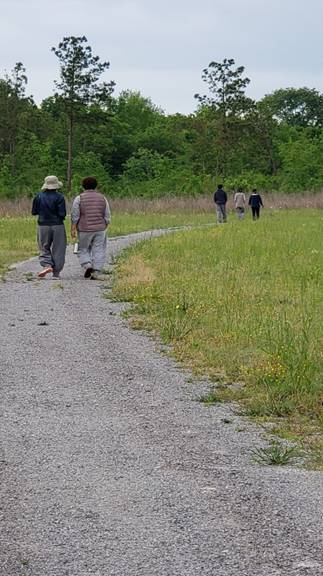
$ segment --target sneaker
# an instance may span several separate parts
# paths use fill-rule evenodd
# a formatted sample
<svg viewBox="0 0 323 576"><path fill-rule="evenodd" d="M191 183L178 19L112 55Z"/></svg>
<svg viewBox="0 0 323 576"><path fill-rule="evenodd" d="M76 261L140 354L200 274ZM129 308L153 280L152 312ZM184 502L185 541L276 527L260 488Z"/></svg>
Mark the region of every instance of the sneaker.
<svg viewBox="0 0 323 576"><path fill-rule="evenodd" d="M90 278L93 272L94 272L92 267L88 267L88 269L87 267L84 273L84 278Z"/></svg>
<svg viewBox="0 0 323 576"><path fill-rule="evenodd" d="M91 278L92 280L96 280L100 279L99 274L101 273L97 270L93 270L93 272L91 274Z"/></svg>
<svg viewBox="0 0 323 576"><path fill-rule="evenodd" d="M44 268L42 271L38 273L38 277L40 278L44 278L48 273L52 273L53 272L53 268L49 266L49 267Z"/></svg>
<svg viewBox="0 0 323 576"><path fill-rule="evenodd" d="M61 280L61 277L58 275L56 275L54 274L51 279L54 280Z"/></svg>

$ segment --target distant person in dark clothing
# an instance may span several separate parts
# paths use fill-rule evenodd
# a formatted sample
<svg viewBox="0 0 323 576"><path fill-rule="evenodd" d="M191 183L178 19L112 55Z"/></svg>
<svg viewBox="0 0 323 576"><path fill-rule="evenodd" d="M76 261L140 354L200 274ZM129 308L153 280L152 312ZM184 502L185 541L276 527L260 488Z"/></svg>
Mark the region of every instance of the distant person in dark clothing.
<svg viewBox="0 0 323 576"><path fill-rule="evenodd" d="M32 205L32 215L38 215L38 224L37 237L40 254L39 259L43 270L38 273L38 277L43 278L48 274L52 273L54 279L59 277L59 275L64 266L67 240L64 222L66 215L66 206L64 196L57 190L63 186L56 176L47 176L42 187L42 191L35 196Z"/></svg>
<svg viewBox="0 0 323 576"><path fill-rule="evenodd" d="M254 190L253 188L252 194L250 195L248 203L250 207L251 207L253 220L259 219L260 213L260 206L264 207L263 206L263 203L260 195L255 188Z"/></svg>
<svg viewBox="0 0 323 576"><path fill-rule="evenodd" d="M226 207L227 199L227 195L225 191L223 189L223 185L219 184L217 189L215 193L214 194L214 201L216 205L217 219L218 223L226 222L227 220Z"/></svg>

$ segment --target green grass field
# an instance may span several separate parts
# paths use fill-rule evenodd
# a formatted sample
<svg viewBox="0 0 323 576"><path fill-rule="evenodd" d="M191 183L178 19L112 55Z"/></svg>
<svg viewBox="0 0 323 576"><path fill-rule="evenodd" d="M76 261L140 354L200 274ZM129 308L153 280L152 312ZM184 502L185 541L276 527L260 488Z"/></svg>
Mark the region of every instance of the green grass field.
<svg viewBox="0 0 323 576"><path fill-rule="evenodd" d="M205 374L219 384L213 400L236 399L242 403L246 414L274 423L277 430L287 438L298 438L320 460L321 438L318 433L323 426L322 407L323 341L323 215L322 211L304 210L300 211L267 212L257 223L250 220L238 222L231 218L228 224L220 226L176 233L133 246L120 259L112 297L133 302L134 306L131 312L134 327L157 330L165 343L172 345L176 357L197 374ZM242 385L232 387L237 382Z"/></svg>
<svg viewBox="0 0 323 576"><path fill-rule="evenodd" d="M24 217L6 218L0 219L0 273L4 272L10 264L23 260L37 254L36 235L36 219L28 216ZM148 213L144 214L138 213L114 213L109 231L109 236L117 236L137 231L176 226L200 224L212 221L212 215L206 214L164 214ZM67 231L69 227L69 220L67 223Z"/></svg>

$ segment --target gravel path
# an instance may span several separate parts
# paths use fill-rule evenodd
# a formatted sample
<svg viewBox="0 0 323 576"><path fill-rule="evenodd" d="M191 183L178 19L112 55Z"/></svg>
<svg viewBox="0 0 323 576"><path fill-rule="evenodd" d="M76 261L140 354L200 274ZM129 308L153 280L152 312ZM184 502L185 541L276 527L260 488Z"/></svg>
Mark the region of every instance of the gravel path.
<svg viewBox="0 0 323 576"><path fill-rule="evenodd" d="M83 280L75 255L69 254L62 282L27 280L26 273L38 271L37 259L18 266L0 287L1 313L0 513L1 517L0 552L0 575L6 576L323 576L322 515L322 474L291 468L261 467L251 463L250 449L265 444L261 431L239 417L227 406L206 407L195 400L207 383L191 383L188 375L167 357L161 355L152 339L130 329L120 315L121 305L102 298L103 283ZM150 234L145 233L110 241L110 253L116 253L126 245Z"/></svg>

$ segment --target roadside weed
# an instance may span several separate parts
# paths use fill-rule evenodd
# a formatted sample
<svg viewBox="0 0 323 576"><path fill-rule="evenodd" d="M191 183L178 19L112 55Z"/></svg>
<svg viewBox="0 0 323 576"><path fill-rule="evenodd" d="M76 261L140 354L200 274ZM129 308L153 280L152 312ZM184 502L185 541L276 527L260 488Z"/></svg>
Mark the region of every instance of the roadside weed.
<svg viewBox="0 0 323 576"><path fill-rule="evenodd" d="M252 456L252 460L256 463L263 465L285 465L293 463L299 457L299 453L296 447L287 446L277 442L273 442L269 447L263 448L258 448L251 451Z"/></svg>
<svg viewBox="0 0 323 576"><path fill-rule="evenodd" d="M217 403L221 403L224 401L223 398L218 392L214 391L200 397L199 400L200 402L205 404L208 405L213 405Z"/></svg>

